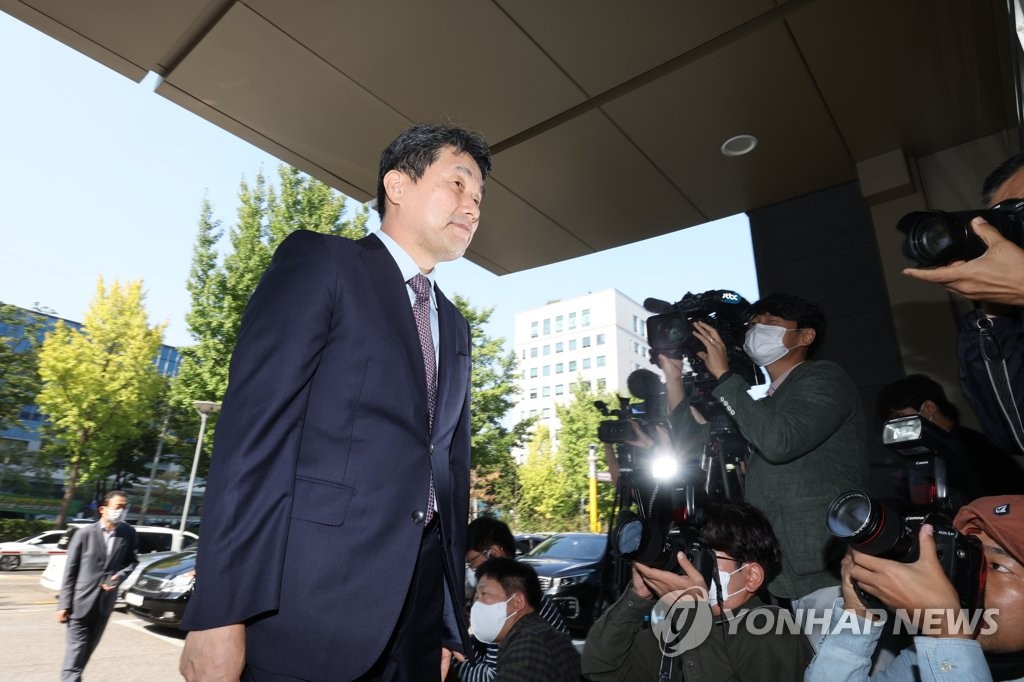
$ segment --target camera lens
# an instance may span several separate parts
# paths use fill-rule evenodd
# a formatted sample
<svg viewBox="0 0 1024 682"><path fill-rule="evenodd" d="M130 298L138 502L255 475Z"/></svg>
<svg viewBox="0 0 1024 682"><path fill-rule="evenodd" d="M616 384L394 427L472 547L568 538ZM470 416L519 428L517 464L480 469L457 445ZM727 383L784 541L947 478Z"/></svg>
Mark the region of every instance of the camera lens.
<svg viewBox="0 0 1024 682"><path fill-rule="evenodd" d="M954 244L954 238L947 225L940 219L930 218L921 222L917 227L914 234L915 250L920 254L919 258L931 261L935 259Z"/></svg>
<svg viewBox="0 0 1024 682"><path fill-rule="evenodd" d="M643 521L634 515L629 514L628 518L625 514L615 532L615 549L618 554L626 558L630 558L638 553L644 541L644 525Z"/></svg>
<svg viewBox="0 0 1024 682"><path fill-rule="evenodd" d="M827 524L833 536L844 541L859 551L874 556L905 562L916 560L918 550L915 533L905 525L901 517L890 508L860 491L849 491L838 496L831 504L827 514Z"/></svg>

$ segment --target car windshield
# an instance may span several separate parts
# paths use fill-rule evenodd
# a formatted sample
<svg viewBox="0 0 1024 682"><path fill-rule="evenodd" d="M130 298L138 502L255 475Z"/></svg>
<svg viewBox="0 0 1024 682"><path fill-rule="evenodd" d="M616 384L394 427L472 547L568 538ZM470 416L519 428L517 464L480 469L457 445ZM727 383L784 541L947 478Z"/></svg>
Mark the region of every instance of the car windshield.
<svg viewBox="0 0 1024 682"><path fill-rule="evenodd" d="M599 559L605 551L607 539L604 535L566 535L551 537L535 547L528 555L532 557L556 558L595 561Z"/></svg>

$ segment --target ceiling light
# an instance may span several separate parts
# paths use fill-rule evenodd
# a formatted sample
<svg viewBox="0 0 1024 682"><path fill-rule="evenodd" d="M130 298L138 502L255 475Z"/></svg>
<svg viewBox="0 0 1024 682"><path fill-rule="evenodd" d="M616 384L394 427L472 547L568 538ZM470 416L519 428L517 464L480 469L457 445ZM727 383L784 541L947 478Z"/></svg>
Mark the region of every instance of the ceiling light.
<svg viewBox="0 0 1024 682"><path fill-rule="evenodd" d="M726 140L721 146L721 150L722 154L728 157L735 157L747 154L756 148L758 141L755 136L747 134L740 134L732 137Z"/></svg>

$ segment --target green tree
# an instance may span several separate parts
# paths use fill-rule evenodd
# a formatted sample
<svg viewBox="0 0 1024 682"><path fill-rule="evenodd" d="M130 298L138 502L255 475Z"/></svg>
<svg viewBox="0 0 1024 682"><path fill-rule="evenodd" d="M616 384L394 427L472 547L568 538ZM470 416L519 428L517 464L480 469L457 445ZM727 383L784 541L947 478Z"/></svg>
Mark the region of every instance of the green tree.
<svg viewBox="0 0 1024 682"><path fill-rule="evenodd" d="M40 387L38 372L38 337L44 321L41 316L15 306L0 302L0 431L10 428L18 422L19 413L24 406L33 404Z"/></svg>
<svg viewBox="0 0 1024 682"><path fill-rule="evenodd" d="M472 423L471 451L472 455L472 497L494 507L509 509L514 505L517 486L517 470L511 451L522 444L533 420L522 421L509 428L503 424L503 419L512 408L517 390L514 383L515 364L514 355L503 351L504 339L488 337L483 328L493 313L493 309L475 309L468 300L456 294L452 301L470 324L472 349L471 388Z"/></svg>
<svg viewBox="0 0 1024 682"><path fill-rule="evenodd" d="M39 372L44 384L36 402L48 420L44 433L60 448L66 465L64 493L56 524L62 526L78 485L111 473L119 452L142 434L153 419L162 384L154 362L161 344L164 325L149 326L143 303L144 295L141 281L133 281L124 286L115 281L108 290L100 277L96 294L85 317L81 331L59 323L46 338L39 352Z"/></svg>
<svg viewBox="0 0 1024 682"><path fill-rule="evenodd" d="M541 424L536 426L527 447L526 459L519 472L520 489L515 514L516 528L526 531L558 531L578 529L578 496L574 498L573 487L568 475L553 448L550 431L546 425Z"/></svg>

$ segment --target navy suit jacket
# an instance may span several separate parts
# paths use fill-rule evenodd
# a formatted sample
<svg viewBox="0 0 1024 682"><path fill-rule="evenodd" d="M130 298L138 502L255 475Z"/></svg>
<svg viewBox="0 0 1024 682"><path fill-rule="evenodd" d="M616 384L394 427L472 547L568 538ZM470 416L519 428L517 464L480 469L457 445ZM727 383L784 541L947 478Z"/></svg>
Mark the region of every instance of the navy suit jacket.
<svg viewBox="0 0 1024 682"><path fill-rule="evenodd" d="M463 582L469 481L470 411L470 327L451 302L437 290L439 334L438 402L433 431L429 430L424 366L406 283L388 250L373 234L358 241L299 230L283 240L249 302L231 362L229 386L216 429L216 440L203 506L196 587L182 627L193 631L242 622L247 623L247 661L258 668L305 679L347 679L365 672L382 653L400 613L416 564L431 471L436 490L446 583L444 628L438 643L469 652L460 599Z"/></svg>

